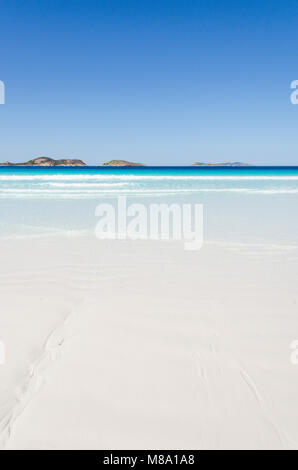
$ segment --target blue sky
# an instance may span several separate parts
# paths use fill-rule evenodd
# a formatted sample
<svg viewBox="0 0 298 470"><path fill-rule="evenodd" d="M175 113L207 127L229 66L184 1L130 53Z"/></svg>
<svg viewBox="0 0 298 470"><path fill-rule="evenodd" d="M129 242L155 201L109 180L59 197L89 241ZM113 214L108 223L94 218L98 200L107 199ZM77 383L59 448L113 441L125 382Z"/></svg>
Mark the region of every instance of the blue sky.
<svg viewBox="0 0 298 470"><path fill-rule="evenodd" d="M187 165L196 161L241 161L259 164L298 164L298 107L290 103L290 83L298 77L298 0L244 0L238 1L204 0L79 0L25 0L0 0L1 27L0 32L0 79L6 84L6 105L0 105L0 160L22 161L39 156L81 158L89 164L98 164L111 159L126 159L154 165Z"/></svg>

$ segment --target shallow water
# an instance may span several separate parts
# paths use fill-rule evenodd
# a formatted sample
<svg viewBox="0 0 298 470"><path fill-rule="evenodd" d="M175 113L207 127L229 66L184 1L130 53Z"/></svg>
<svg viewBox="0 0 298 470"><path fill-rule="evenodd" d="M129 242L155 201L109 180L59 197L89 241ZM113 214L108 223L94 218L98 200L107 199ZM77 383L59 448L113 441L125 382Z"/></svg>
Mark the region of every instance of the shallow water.
<svg viewBox="0 0 298 470"><path fill-rule="evenodd" d="M296 244L298 229L298 167L213 167L162 167L106 168L98 167L60 168L0 167L0 236L13 236L42 235L57 233L77 234L94 231L97 221L95 209L99 203L106 201L117 207L117 196L126 196L128 201L143 203L147 208L150 203L188 203L204 205L204 231L205 241L227 241L235 243L267 243Z"/></svg>

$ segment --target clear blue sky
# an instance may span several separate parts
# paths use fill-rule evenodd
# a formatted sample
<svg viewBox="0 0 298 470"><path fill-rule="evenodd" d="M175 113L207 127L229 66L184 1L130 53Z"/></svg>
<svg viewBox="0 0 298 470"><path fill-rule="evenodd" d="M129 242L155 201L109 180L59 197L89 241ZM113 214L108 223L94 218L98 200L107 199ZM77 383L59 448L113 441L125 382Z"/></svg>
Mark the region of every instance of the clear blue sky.
<svg viewBox="0 0 298 470"><path fill-rule="evenodd" d="M298 164L298 107L290 103L290 82L298 78L298 0L83 0L0 0L0 79L6 84L6 105L0 105L0 160L22 161L39 156L81 158L91 165L116 158L132 160L154 165L186 165L196 161L241 161L259 164Z"/></svg>

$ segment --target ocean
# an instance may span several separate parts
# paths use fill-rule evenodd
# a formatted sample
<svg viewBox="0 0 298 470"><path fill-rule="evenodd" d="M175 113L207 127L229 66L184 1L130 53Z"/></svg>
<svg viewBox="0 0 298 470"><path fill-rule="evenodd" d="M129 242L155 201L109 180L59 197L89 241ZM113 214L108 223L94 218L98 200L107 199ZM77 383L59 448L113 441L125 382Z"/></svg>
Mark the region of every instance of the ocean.
<svg viewBox="0 0 298 470"><path fill-rule="evenodd" d="M93 231L96 224L95 209L98 204L106 200L116 204L117 196L126 196L129 201L138 202L147 205L151 203L195 203L204 205L204 227L205 241L220 241L234 243L259 243L293 245L297 244L298 222L298 167L117 167L0 167L0 237L21 236L39 236L58 233L72 235L81 234Z"/></svg>

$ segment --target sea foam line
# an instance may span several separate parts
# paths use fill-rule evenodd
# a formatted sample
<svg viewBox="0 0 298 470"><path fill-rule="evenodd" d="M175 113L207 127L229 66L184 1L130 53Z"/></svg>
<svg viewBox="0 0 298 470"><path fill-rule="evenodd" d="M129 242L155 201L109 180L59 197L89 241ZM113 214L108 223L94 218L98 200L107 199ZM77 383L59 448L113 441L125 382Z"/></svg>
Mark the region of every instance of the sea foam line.
<svg viewBox="0 0 298 470"><path fill-rule="evenodd" d="M133 185L135 183L129 182L123 182L119 183L117 182L103 183L99 181L100 182L93 183L95 182L75 183L69 183L71 182L64 183L58 182L38 183L41 184L46 184L51 187L66 187L64 186L71 187L76 187L81 188L94 187L98 188L99 187L120 187Z"/></svg>
<svg viewBox="0 0 298 470"><path fill-rule="evenodd" d="M102 194L135 193L139 194L146 193L189 193L199 193L203 192L220 193L228 193L230 192L235 193L260 194L298 194L298 188L292 188L284 189L280 188L270 189L244 188L168 188L164 189L160 188L146 188L124 189L79 189L78 190L72 189L68 189L68 185L66 184L63 189L29 188L0 188L0 196L2 193L11 194L21 194L25 195L36 194L51 194L55 195L64 194L76 195L93 194Z"/></svg>
<svg viewBox="0 0 298 470"><path fill-rule="evenodd" d="M45 181L54 181L58 180L67 181L106 181L116 180L137 181L173 180L178 181L188 181L192 180L205 181L226 181L224 180L237 181L247 180L254 181L264 181L268 180L285 181L298 181L298 175L290 175L280 176L274 175L266 176L256 175L252 176L244 175L233 176L197 175L127 175L122 174L122 175L113 174L109 175L97 174L98 175L84 174L68 174L38 175L31 174L31 175L15 175L0 175L0 181L36 181L40 180Z"/></svg>

